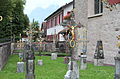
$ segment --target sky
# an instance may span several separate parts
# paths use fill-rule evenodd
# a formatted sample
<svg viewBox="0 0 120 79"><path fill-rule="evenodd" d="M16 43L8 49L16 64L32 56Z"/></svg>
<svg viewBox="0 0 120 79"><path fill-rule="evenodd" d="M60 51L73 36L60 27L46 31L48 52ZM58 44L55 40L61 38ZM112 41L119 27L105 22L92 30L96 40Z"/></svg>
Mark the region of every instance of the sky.
<svg viewBox="0 0 120 79"><path fill-rule="evenodd" d="M40 23L43 21L44 21L44 19L56 10L63 5L65 5L65 4L70 2L73 0L26 0L26 5L25 6L24 13L27 14L31 22L32 22L33 18Z"/></svg>

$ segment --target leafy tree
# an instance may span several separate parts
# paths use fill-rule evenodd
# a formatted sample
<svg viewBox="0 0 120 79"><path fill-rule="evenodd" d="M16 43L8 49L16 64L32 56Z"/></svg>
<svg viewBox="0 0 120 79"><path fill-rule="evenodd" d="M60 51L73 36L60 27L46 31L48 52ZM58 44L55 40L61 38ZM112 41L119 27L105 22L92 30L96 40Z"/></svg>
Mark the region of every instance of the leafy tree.
<svg viewBox="0 0 120 79"><path fill-rule="evenodd" d="M34 21L34 19L32 23L31 26L32 24L33 35L33 39L35 42L38 37L39 39L39 22L38 21Z"/></svg>
<svg viewBox="0 0 120 79"><path fill-rule="evenodd" d="M0 16L3 16L3 20L1 21L0 22L0 39L3 38L8 38L9 36L9 40L11 36L16 35L14 36L19 36L20 33L23 33L23 30L27 28L29 25L29 20L28 16L24 14L23 9L24 11L25 0L0 0L1 1L0 4Z"/></svg>

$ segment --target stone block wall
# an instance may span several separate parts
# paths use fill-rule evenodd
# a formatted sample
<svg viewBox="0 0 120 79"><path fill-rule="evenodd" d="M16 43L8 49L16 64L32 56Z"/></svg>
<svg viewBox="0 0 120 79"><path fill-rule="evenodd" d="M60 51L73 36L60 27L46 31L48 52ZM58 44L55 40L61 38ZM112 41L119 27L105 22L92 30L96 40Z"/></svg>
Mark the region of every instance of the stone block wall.
<svg viewBox="0 0 120 79"><path fill-rule="evenodd" d="M113 11L109 11L111 10L105 8L104 6L103 8L103 12L100 16L88 17L88 10L89 12L88 4L88 0L84 0L78 1L80 0L75 0L75 18L77 23L79 23L79 22L84 25L87 29L87 37L89 42L88 43L87 50L88 48L87 53L87 59L88 61L92 61L93 63L94 55L97 43L98 40L102 40L103 42L103 46L105 58L105 62L103 63L107 64L111 64L114 65L115 63L114 58L118 51L118 47L116 46L117 42L117 40L116 36L120 35L120 21L119 23L120 19L120 5L117 5L117 9L114 8ZM77 53L80 53L81 52L82 44L83 43L79 43L77 47L78 47ZM81 29L82 28L78 29L77 38L78 38L82 35L81 33Z"/></svg>
<svg viewBox="0 0 120 79"><path fill-rule="evenodd" d="M9 42L5 43L1 43L0 46L0 70L3 68L7 61L9 56L11 53L11 43Z"/></svg>
<svg viewBox="0 0 120 79"><path fill-rule="evenodd" d="M103 42L103 46L105 58L105 64L112 64L114 65L115 63L114 58L116 55L118 51L118 47L116 46L117 44L117 40L116 36L120 35L120 30L117 30L116 32L117 27L118 28L120 29L120 21L119 23L120 17L120 6L116 7L119 9L113 9L113 11L109 11L108 9L104 8L104 12L103 12L102 16L91 18L88 19L88 39L90 42L88 44L88 58L89 60L93 60L93 54L95 53L95 49L97 44L97 40L102 40Z"/></svg>

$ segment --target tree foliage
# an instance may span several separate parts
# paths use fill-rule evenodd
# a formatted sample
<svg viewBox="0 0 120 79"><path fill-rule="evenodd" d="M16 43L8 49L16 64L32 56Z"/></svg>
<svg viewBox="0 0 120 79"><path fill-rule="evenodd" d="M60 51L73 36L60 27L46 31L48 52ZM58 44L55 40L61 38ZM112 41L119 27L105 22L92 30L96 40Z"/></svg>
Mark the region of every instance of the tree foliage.
<svg viewBox="0 0 120 79"><path fill-rule="evenodd" d="M18 36L20 36L18 35L24 31L22 30L25 30L29 25L29 20L27 15L23 13L25 12L23 12L24 10L25 0L0 0L1 1L0 4L0 16L4 17L3 18L2 22L1 20L0 23L0 39L3 38L7 38L13 36L13 35Z"/></svg>
<svg viewBox="0 0 120 79"><path fill-rule="evenodd" d="M39 31L40 33L39 26L39 22L38 21L34 21L34 19L31 25L32 25L33 36L33 40L36 41L37 41L37 38L39 38Z"/></svg>

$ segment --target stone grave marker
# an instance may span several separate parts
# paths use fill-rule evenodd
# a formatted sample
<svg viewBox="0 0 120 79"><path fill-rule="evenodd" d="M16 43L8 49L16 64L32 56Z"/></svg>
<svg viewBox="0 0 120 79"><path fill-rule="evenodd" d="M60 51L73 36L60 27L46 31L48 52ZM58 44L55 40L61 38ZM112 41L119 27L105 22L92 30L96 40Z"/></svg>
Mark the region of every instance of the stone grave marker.
<svg viewBox="0 0 120 79"><path fill-rule="evenodd" d="M56 60L57 58L57 53L52 53L51 56L51 60Z"/></svg>
<svg viewBox="0 0 120 79"><path fill-rule="evenodd" d="M43 60L38 60L38 65L42 66L43 64Z"/></svg>
<svg viewBox="0 0 120 79"><path fill-rule="evenodd" d="M97 66L103 66L104 62L104 56L103 45L101 40L99 40L98 39L97 44L94 56L94 65Z"/></svg>
<svg viewBox="0 0 120 79"><path fill-rule="evenodd" d="M17 72L19 73L24 72L24 62L17 62Z"/></svg>
<svg viewBox="0 0 120 79"><path fill-rule="evenodd" d="M28 60L27 64L28 62L28 64L27 68L28 66L27 70L26 79L35 79L34 70L34 63L33 65L34 61L32 60Z"/></svg>

